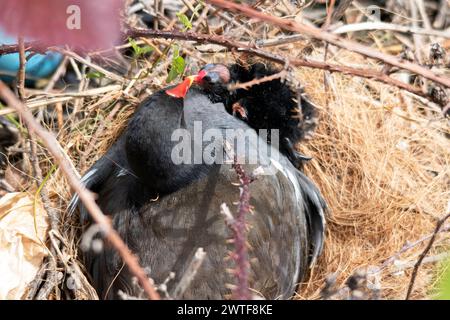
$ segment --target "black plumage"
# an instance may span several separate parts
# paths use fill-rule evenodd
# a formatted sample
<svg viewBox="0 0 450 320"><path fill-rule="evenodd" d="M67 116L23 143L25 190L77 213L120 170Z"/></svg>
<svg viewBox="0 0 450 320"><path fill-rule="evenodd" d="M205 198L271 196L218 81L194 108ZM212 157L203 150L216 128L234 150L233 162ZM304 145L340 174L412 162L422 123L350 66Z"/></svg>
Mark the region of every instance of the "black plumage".
<svg viewBox="0 0 450 320"><path fill-rule="evenodd" d="M300 167L302 162L311 159L295 151L295 145L306 138L310 138L317 124L318 113L316 108L302 92L294 92L288 84L283 79L277 79L254 85L247 89L228 90L227 85L235 83L242 83L272 75L280 71L259 63L248 66L243 66L239 64L233 64L226 66L218 64L211 64L203 67L208 70L210 75L199 84L210 94L212 101L223 102L228 112L235 115L256 130L263 129L279 129L280 151L288 157L296 167ZM223 77L223 66L228 69L229 75ZM242 109L236 113L235 105Z"/></svg>
<svg viewBox="0 0 450 320"><path fill-rule="evenodd" d="M132 251L139 256L141 264L149 270L149 275L158 283L162 283L171 271L177 275L169 284L169 294L185 271L196 249L201 246L206 252L206 259L190 286L181 298L194 299L220 299L229 294L226 284L233 283L233 276L225 270L233 267L231 260L225 259L231 247L226 240L232 236L219 210L220 204L225 203L231 208L239 196L239 189L232 183L236 181L236 175L229 164L187 164L175 165L170 157L176 142L171 141L171 133L179 127L193 133L195 121L202 121L202 132L214 128L222 132L228 129L252 130L246 123L230 115L222 102L213 103L211 93L200 87L193 87L184 100L167 96L163 90L156 93L142 103L130 121L125 131L103 157L99 159L85 175L83 181L89 189L98 194L98 203L104 212L111 216L113 224ZM250 186L250 203L254 208L254 214L248 216L251 266L250 287L267 298L289 298L294 292L297 284L307 273L308 265L314 262L322 249L325 225L324 216L326 205L316 186L287 159L275 149L271 149L270 156L260 151L254 142L246 142L245 152L259 156L256 164L243 164L244 168L248 173L261 166L276 168L275 174L259 176ZM85 263L101 298L117 298L118 289L134 295L131 276L114 249L106 247L101 253L85 252ZM223 141L214 141L216 155L223 152ZM80 205L82 222L86 221L87 216L84 208ZM79 203L75 196L70 207L71 212ZM202 148L206 147L210 142L202 141ZM241 152L235 148L235 152L239 158Z"/></svg>

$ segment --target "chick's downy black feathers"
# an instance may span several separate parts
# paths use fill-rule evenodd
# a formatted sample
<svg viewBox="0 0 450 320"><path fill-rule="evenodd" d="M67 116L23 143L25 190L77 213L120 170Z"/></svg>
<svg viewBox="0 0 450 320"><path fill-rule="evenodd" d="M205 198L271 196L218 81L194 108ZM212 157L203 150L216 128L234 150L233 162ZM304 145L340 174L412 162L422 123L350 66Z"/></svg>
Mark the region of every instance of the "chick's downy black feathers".
<svg viewBox="0 0 450 320"><path fill-rule="evenodd" d="M279 71L260 63L245 67L238 64L228 65L230 76L228 82L218 81L212 84L207 81L201 84L210 95L211 100L223 102L228 112L235 115L256 130L263 129L279 129L280 151L290 159L297 167L308 158L298 153L295 149L295 145L301 141L311 137L316 126L318 114L316 108L302 92L294 92L290 86L283 79L277 79L254 85L247 89L239 89L229 92L227 86L231 83L242 83L272 75Z"/></svg>

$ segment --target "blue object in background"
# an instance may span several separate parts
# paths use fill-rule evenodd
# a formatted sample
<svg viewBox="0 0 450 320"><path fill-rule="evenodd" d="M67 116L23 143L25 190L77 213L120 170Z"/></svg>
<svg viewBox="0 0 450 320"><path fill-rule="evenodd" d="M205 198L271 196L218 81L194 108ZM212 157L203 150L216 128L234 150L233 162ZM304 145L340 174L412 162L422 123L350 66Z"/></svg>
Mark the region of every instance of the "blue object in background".
<svg viewBox="0 0 450 320"><path fill-rule="evenodd" d="M34 54L27 62L25 71L26 75L27 85L33 85L35 80L44 79L51 76L55 71L63 59L62 55L58 53L49 51L45 54ZM13 53L0 56L0 79L5 82L11 84L16 78L19 67L19 53ZM13 44L17 43L17 39L8 35L0 29L0 44ZM26 52L27 57L31 52Z"/></svg>

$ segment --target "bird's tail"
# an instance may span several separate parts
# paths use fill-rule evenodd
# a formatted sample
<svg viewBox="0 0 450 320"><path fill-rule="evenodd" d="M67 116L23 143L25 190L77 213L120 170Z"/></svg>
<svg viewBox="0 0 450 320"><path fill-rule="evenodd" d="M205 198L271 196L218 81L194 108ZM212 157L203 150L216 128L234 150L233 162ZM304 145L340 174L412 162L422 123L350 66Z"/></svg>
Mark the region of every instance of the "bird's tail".
<svg viewBox="0 0 450 320"><path fill-rule="evenodd" d="M297 170L297 176L302 192L306 216L308 220L308 228L312 244L311 249L311 253L309 265L312 267L321 253L323 248L325 237L326 221L325 217L328 211L328 207L325 200L316 185L306 176L301 172Z"/></svg>
<svg viewBox="0 0 450 320"><path fill-rule="evenodd" d="M122 172L128 173L127 166L123 152L124 144L123 139L120 139L112 146L108 152L104 155L85 173L81 179L81 181L87 189L96 192L105 182L109 178L115 175L121 176ZM69 216L73 216L77 208L79 208L80 214L80 222L83 224L89 220L89 215L87 210L81 202L78 194L74 194L68 205L67 209Z"/></svg>

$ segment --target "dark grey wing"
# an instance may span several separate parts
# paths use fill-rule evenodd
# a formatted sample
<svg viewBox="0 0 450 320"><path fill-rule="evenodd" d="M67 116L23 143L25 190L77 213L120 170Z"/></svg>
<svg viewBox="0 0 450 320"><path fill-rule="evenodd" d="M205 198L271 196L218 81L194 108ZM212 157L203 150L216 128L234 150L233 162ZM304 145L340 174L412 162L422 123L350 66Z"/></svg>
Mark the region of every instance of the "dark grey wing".
<svg viewBox="0 0 450 320"><path fill-rule="evenodd" d="M245 154L239 154L237 148L233 148L238 157L242 156L246 159L257 156L259 163L265 165L270 164L275 165L276 169L282 172L285 177L294 185L298 185L296 188L301 192L295 196L302 209L298 214L303 214L307 217L309 234L311 243L311 249L310 266L313 266L318 257L322 252L325 235L326 222L325 217L327 206L325 201L320 192L313 182L300 171L296 168L283 156L276 150L270 147L267 150L260 147L267 144L259 139L257 144L248 133L253 130L244 122L228 114L222 104L218 103L212 104L204 94L195 90L191 90L184 102L184 106L190 112L186 114L187 122L192 123L197 119L208 119L204 122L203 131L209 128L232 129L243 129L245 133L240 132L239 137L241 138L246 135L251 139L247 140L241 140L240 143L244 142L246 146L244 150ZM207 116L209 114L215 114L216 116L212 118Z"/></svg>
<svg viewBox="0 0 450 320"><path fill-rule="evenodd" d="M235 249L227 240L232 239L232 234L220 212L221 203L226 203L234 215L236 211L235 203L239 198L239 188L233 184L237 179L236 174L229 164L213 168L208 176L154 202L149 201L141 207L134 197L138 192L131 190L125 193L120 182L116 184L108 191L103 190L103 199L98 201L103 210L112 210L113 225L130 248L139 258L142 265L147 268L156 283L162 283L172 271L177 276L167 285L170 294L184 275L196 249L203 247L207 255L190 286L181 298L188 299L222 299L231 293L226 284L233 284L235 280L230 270L235 268L234 263L226 257ZM294 185L280 173L268 176L261 176L250 185L251 204L254 208L254 213L247 216L247 221L249 226L248 239L251 268L249 283L254 292L271 299L291 297L299 280L306 274L308 266L308 235L307 222L300 202L294 196ZM126 268L121 270L122 264L117 254L106 247L99 256L91 252L87 253L90 271L100 295L116 298L119 289L133 295L137 291L132 285L131 276ZM142 197L150 197L144 186L136 186ZM256 166L245 165L245 170L251 172ZM128 203L133 205L124 206L113 202ZM129 186L133 181L123 182Z"/></svg>
<svg viewBox="0 0 450 320"><path fill-rule="evenodd" d="M105 154L85 173L81 179L86 188L95 193L98 193L109 179L115 179L123 175L133 175L129 168L124 148L125 142L124 136L121 136ZM74 194L68 206L68 214L73 215L77 207L80 209L80 221L83 225L88 219L89 215L84 206L81 202L78 195Z"/></svg>

